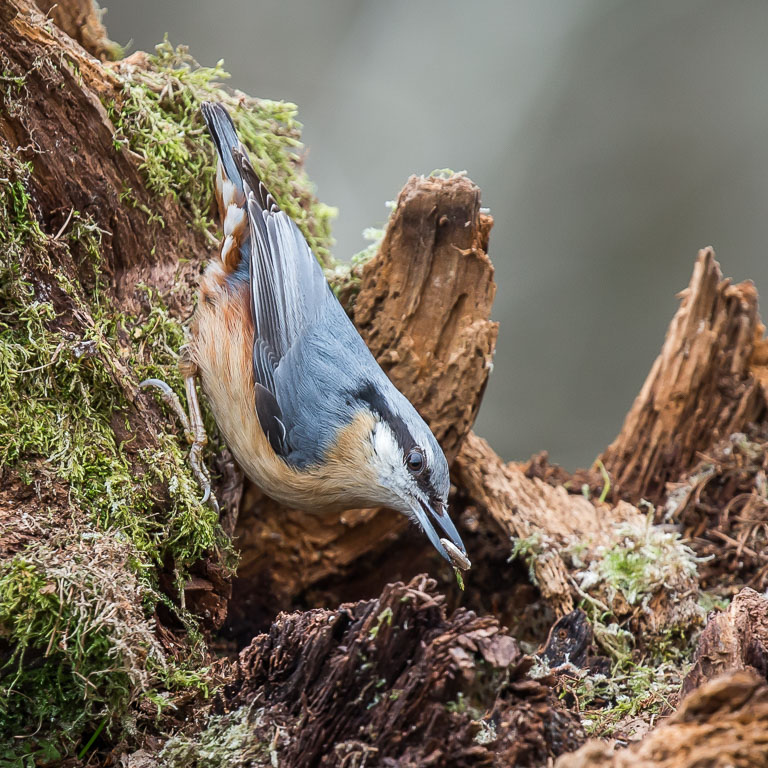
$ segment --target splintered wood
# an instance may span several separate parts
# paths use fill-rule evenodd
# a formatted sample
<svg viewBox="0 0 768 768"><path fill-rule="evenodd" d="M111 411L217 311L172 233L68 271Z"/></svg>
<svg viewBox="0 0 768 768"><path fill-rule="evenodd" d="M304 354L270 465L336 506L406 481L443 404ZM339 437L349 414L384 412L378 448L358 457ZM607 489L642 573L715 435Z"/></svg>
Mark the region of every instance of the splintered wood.
<svg viewBox="0 0 768 768"><path fill-rule="evenodd" d="M498 328L489 318L496 288L493 268L487 254L492 218L480 212L480 189L462 174L445 179L412 176L401 191L378 256L366 265L354 310L354 320L371 351L396 386L405 393L430 426L450 462L474 422L489 375Z"/></svg>
<svg viewBox="0 0 768 768"><path fill-rule="evenodd" d="M683 683L683 694L689 693L707 681L728 671L745 669L765 678L768 674L768 598L749 588L745 588L738 593L727 610L712 615L706 627L699 638L692 666Z"/></svg>
<svg viewBox="0 0 768 768"><path fill-rule="evenodd" d="M670 326L661 352L624 422L621 432L600 458L611 476L619 496L637 503L642 497L656 503L665 497L667 482L678 480L696 461L698 453L734 432L740 431L765 410L765 399L760 383L765 371L765 343L762 338L764 330L759 318L755 286L749 281L734 285L723 277L711 247L699 252L690 286L681 293L681 305Z"/></svg>
<svg viewBox="0 0 768 768"><path fill-rule="evenodd" d="M447 617L444 596L436 591L434 581L421 575L409 583L388 584L378 599L345 604L336 609L279 615L266 634L256 637L242 653L225 695L227 712L246 705L266 737L272 737L278 723L280 764L299 766L376 765L423 766L539 766L583 742L583 732L576 716L568 711L553 692L551 679L534 679L527 674L532 662L494 618L459 609Z"/></svg>

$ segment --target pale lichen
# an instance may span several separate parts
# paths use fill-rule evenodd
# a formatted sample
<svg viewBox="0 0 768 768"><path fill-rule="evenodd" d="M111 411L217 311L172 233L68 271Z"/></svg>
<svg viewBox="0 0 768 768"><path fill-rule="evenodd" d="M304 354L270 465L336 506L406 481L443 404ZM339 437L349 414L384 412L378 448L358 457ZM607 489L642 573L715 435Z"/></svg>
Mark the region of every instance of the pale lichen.
<svg viewBox="0 0 768 768"><path fill-rule="evenodd" d="M212 715L203 729L191 736L179 732L166 742L159 756L159 765L163 768L255 768L279 765L280 730L276 728L267 741L261 734L266 727L262 711L248 706L244 706L224 716Z"/></svg>

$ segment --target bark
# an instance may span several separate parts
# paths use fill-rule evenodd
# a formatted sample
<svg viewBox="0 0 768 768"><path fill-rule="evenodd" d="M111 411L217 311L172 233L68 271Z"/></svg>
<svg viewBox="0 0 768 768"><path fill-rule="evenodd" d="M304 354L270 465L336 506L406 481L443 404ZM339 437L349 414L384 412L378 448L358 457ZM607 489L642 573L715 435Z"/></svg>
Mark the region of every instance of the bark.
<svg viewBox="0 0 768 768"><path fill-rule="evenodd" d="M476 418L491 367L498 326L489 319L496 288L493 278L494 270L487 253L492 217L480 212L480 189L465 176L458 174L447 179L412 176L401 191L378 256L364 267L360 292L354 306L354 320L367 344L396 386L406 395L429 424L449 460L453 460Z"/></svg>
<svg viewBox="0 0 768 768"><path fill-rule="evenodd" d="M128 310L137 310L136 285L141 281L166 294L173 286L179 306L191 306L196 271L209 249L202 235L191 232L185 212L174 200L158 198L147 190L137 159L126 147L115 148L113 138L116 131L103 104L122 97L122 86L109 69L100 65L79 44L44 18L28 0L5 1L0 6L0 47L6 76L24 77L23 91L15 103L9 100L0 116L0 136L21 160L32 162L32 192L46 232L58 233L73 210L91 219L102 231L101 256L108 283L117 301ZM165 227L148 220L146 211L163 220ZM132 191L131 205L120 199L127 188ZM75 6L59 2L59 12ZM121 379L130 380L129 372L121 370ZM130 386L135 400L136 387L132 382Z"/></svg>
<svg viewBox="0 0 768 768"><path fill-rule="evenodd" d="M259 721L265 735L279 722L283 728L277 748L281 764L311 766L351 765L367 759L371 764L401 766L540 765L565 750L574 748L583 738L578 721L555 699L550 680L533 680L526 673L532 661L521 652L517 644L491 617L478 617L462 608L447 618L442 595L435 591L435 582L421 575L408 584L389 584L378 599L343 605L336 609L281 615L266 634L258 637L241 654L224 700L229 710L245 705L259 710Z"/></svg>
<svg viewBox="0 0 768 768"><path fill-rule="evenodd" d="M766 344L763 338L764 328L759 318L755 286L749 281L734 285L723 277L711 248L700 250L690 285L681 294L681 305L670 326L663 348L624 422L621 432L600 458L613 479L619 496L635 502L644 498L656 503L665 499L667 482L675 481L693 466L700 452L733 433L744 431L747 424L761 416L765 408L765 396L762 384L766 379Z"/></svg>
<svg viewBox="0 0 768 768"><path fill-rule="evenodd" d="M53 0L35 0L36 4L40 10L55 22L56 26L77 42L90 54L103 61L111 60L117 58L120 53L120 47L108 38L106 29L102 23L103 12L96 7L92 0L68 0L64 3Z"/></svg>
<svg viewBox="0 0 768 768"><path fill-rule="evenodd" d="M734 599L726 611L713 614L699 639L692 667L684 681L682 692L686 694L713 678L734 670L748 670L765 679L768 675L768 599L749 588L744 588Z"/></svg>

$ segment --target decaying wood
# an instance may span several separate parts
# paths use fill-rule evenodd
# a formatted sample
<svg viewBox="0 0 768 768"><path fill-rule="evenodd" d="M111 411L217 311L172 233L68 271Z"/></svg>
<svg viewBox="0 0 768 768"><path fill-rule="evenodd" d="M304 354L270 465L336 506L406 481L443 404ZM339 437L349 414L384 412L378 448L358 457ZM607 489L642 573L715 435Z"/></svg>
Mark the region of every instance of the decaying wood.
<svg viewBox="0 0 768 768"><path fill-rule="evenodd" d="M723 597L730 597L744 585L761 592L768 588L768 500L766 496L766 471L768 467L768 443L764 424L750 427L746 433L735 433L707 450L696 465L678 483L671 483L664 511L665 517L679 524L683 533L702 560L699 566L700 581L704 587L715 589Z"/></svg>
<svg viewBox="0 0 768 768"><path fill-rule="evenodd" d="M362 765L365 758L370 765L435 766L536 766L584 740L576 718L565 710L552 692L551 681L530 679L526 674L532 660L522 654L515 640L503 632L495 620L460 609L446 618L443 596L435 591L435 582L422 575L408 584L389 584L378 599L343 605L334 611L322 610L280 615L267 634L257 637L240 655L235 674L226 689L225 704L229 710L248 704L265 734L273 735L275 723L282 729L276 746L281 764L296 766Z"/></svg>
<svg viewBox="0 0 768 768"><path fill-rule="evenodd" d="M562 487L554 488L540 480L527 478L520 468L502 461L485 440L471 434L464 443L457 458L455 472L458 483L471 499L486 511L507 537L526 539L537 533L561 543L574 533L574 524L582 530L599 530L602 523L595 507L585 497L569 495ZM559 616L573 611L572 589L566 567L554 549L547 557L537 558L534 565L537 580L545 600L550 603Z"/></svg>
<svg viewBox="0 0 768 768"><path fill-rule="evenodd" d="M768 599L751 589L745 587L733 600L727 610L712 615L700 637L694 658L694 663L683 683L683 694L687 694L709 680L733 670L750 670L764 679L768 676Z"/></svg>
<svg viewBox="0 0 768 768"><path fill-rule="evenodd" d="M661 352L624 422L621 432L600 458L613 479L619 496L637 503L642 497L656 503L665 497L667 483L678 479L696 462L698 453L735 432L741 431L765 410L765 399L761 384L765 378L766 344L763 338L764 328L759 318L755 286L749 281L734 285L723 277L711 247L700 251L690 284L681 294L682 303L670 326Z"/></svg>
<svg viewBox="0 0 768 768"><path fill-rule="evenodd" d="M21 92L6 92L7 103L0 113L0 155L29 162L33 169L28 181L35 211L43 231L52 236L48 254L53 270L43 262L24 264L39 295L52 297L63 337L72 341L101 335L92 313L93 272L90 259L78 242L59 247L58 238L67 238L74 213L100 233L99 290L115 311L138 315L145 309L146 293L137 287L142 283L167 296L169 309L183 318L193 304L198 271L210 248L202 233L193 230L183 209L172 198L159 199L146 189L137 157L124 147L114 147L114 127L103 104L122 98L122 83L41 13L31 0L0 1L0 58L6 77L17 77L23 84ZM113 430L127 460L137 467L147 467L140 452L158 448L158 435L169 422L153 396L141 393L136 372L124 363L131 357L130 340L118 333L116 354L111 343L93 343L93 350L129 404L125 412L115 412ZM230 586L218 563L199 564L200 580L211 568L207 585L188 594L190 607L202 598L201 613L215 625L223 620ZM82 5L63 3L53 18L78 19ZM169 500L166 484L158 482L156 493L159 515ZM15 504L14 489L7 482L0 490L0 503ZM66 294L58 284L62 275L71 283L72 291ZM128 205L120 196L129 188L133 205ZM147 212L154 212L158 218L149 221Z"/></svg>
<svg viewBox="0 0 768 768"><path fill-rule="evenodd" d="M636 522L643 517L634 507L623 502L617 505L595 504L583 496L569 494L562 486L554 487L539 479L527 477L521 467L501 460L485 440L471 434L463 444L454 466L457 483L473 502L483 508L508 538L527 539L537 535L546 553L533 561L534 573L543 597L554 609L557 615L563 615L573 610L574 587L567 568L558 550L574 540L591 540L594 545L607 543L612 523Z"/></svg>
<svg viewBox="0 0 768 768"><path fill-rule="evenodd" d="M41 11L54 21L56 25L70 37L76 41L90 54L103 61L113 59L119 52L119 47L108 38L106 30L102 22L103 11L99 10L91 0L66 0L66 2L56 2L56 0L35 0L36 4Z"/></svg>
<svg viewBox="0 0 768 768"><path fill-rule="evenodd" d="M489 319L494 292L493 268L486 252L492 218L480 212L480 190L464 175L447 178L412 177L401 192L378 255L365 266L353 317L364 339L397 386L413 402L435 432L450 460L455 454L474 421L488 377L498 326ZM294 596L324 578L344 576L360 558L379 555L403 535L419 536L404 517L387 510L365 510L320 516L283 508L250 487L243 503L236 534L242 556L237 589L264 596L272 610L288 605Z"/></svg>
<svg viewBox="0 0 768 768"><path fill-rule="evenodd" d="M486 442L469 432L488 377L497 328L489 319L495 288L487 251L491 218L479 211L479 190L464 175L447 178L410 178L399 198L378 256L365 267L352 313L361 333L393 380L426 416L452 461L460 528L494 543L504 566L514 538L537 541L531 567L542 598L559 617L540 655L552 666L590 667L591 626L573 604L585 598L565 550L576 542L588 553L621 540L621 525L641 527L647 518L625 499L663 500L670 482L688 482L688 495L713 507L697 518L674 518L712 533L713 519L746 510L764 509L765 445L729 494L703 497L695 477L698 453L765 416L763 385L768 382L768 356L753 286L723 281L711 250L702 251L662 351L619 436L602 457L619 491L601 503L598 475L583 475L591 498L567 492L563 478L540 463L529 469L503 462ZM397 514L375 509L321 517L279 507L241 480L225 457L219 467L219 497L228 502L227 532L232 531L237 504L243 509L235 535L243 555L232 610L269 631L248 642L215 704L223 718L246 708L255 745L272 744L280 765L543 765L583 741L578 713L556 699L552 677L530 678L530 661L495 617L460 609L448 616L445 598L425 576L380 588L395 573L428 564L429 544ZM120 97L120 80L50 23L51 18L99 58L109 56L108 43L89 2L38 0L48 19L27 0L0 0L0 57L5 76L24 79L25 94L0 114L0 150L32 162L31 191L36 214L46 233L64 232L74 209L102 231L102 292L118 309L135 313L141 306L140 282L164 294L177 318L189 316L199 267L211 248L176 202L148 192L136 157L113 141L114 130L103 104ZM675 716L640 744L624 751L593 742L558 765L716 766L721 756L735 766L757 765L767 752L768 691L749 671L768 669L766 599L746 590L706 627L686 689L694 689ZM66 488L55 483L36 490L12 475L0 492L0 555L10 557L68 525ZM138 393L136 377L108 344L98 351L131 407L115 416L115 432L132 462L168 422L153 399ZM75 338L94 331L85 263L51 240L51 263L76 285L77 302L64 295L40 264L32 270L36 287L52 295ZM677 612L695 606L698 583L671 579L644 607L630 606L619 595L606 611L630 628L662 632ZM223 622L231 589L226 572L214 557L193 566L186 587L186 602L210 630ZM278 608L331 603L340 586L380 598L273 617ZM494 596L496 617L518 610L511 592ZM167 594L176 594L171 567L157 575ZM158 746L150 735L133 764ZM750 534L732 548L736 554L755 543ZM468 573L468 591L484 592L486 582L474 583ZM162 215L164 226L147 219L146 210ZM41 507L51 511L44 524L34 516ZM174 628L157 626L172 645ZM158 486L158 514L168 501ZM120 199L129 185L134 205ZM499 588L485 570L489 591ZM142 66L142 55L124 66Z"/></svg>
<svg viewBox="0 0 768 768"><path fill-rule="evenodd" d="M177 304L191 305L199 263L211 250L201 233L192 232L182 208L172 198L160 199L147 190L137 159L126 147L114 147L115 130L103 104L122 97L122 83L72 39L47 20L30 0L0 3L0 55L6 76L23 79L23 92L0 113L0 137L2 144L22 161L32 162L31 190L46 232L66 234L64 225L73 210L91 221L102 232L100 256L106 286L125 309L136 311L140 302L135 294L137 284L146 283L165 293L173 286ZM166 226L148 222L146 211L153 211ZM131 205L121 198L126 189L131 189Z"/></svg>
<svg viewBox="0 0 768 768"><path fill-rule="evenodd" d="M451 463L476 417L491 368L498 328L489 318L496 289L493 267L487 255L492 218L480 212L480 189L464 175L447 178L411 176L401 192L378 255L363 270L360 292L354 306L354 320L367 344L396 386L405 393L428 423Z"/></svg>
<svg viewBox="0 0 768 768"><path fill-rule="evenodd" d="M768 684L752 672L736 671L710 681L689 695L672 718L646 736L643 741L624 749L615 749L613 743L595 740L590 741L574 753L562 756L556 761L556 768L725 768L764 768L768 754Z"/></svg>
<svg viewBox="0 0 768 768"><path fill-rule="evenodd" d="M547 661L552 670L565 665L578 668L586 664L588 651L593 640L593 633L586 614L579 608L559 618L552 626L545 645L537 654Z"/></svg>

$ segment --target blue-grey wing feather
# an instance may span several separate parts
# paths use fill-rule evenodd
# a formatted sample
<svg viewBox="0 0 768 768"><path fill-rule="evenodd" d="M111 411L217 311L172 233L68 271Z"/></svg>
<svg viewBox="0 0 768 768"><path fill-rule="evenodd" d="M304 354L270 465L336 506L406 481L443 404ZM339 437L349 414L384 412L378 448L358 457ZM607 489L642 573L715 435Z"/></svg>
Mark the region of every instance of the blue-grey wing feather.
<svg viewBox="0 0 768 768"><path fill-rule="evenodd" d="M257 387L257 413L275 451L291 464L308 464L320 458L318 434L303 423L304 409L296 407L296 400L312 382L322 380L326 372L313 370L313 366L301 352L308 338L329 340L328 329L324 333L322 318L340 314L349 331L359 337L330 290L321 268L298 227L288 215L280 209L259 179L244 154L236 153L245 190L251 238L250 286L254 328L254 380L271 394L271 398ZM295 382L292 386L281 386L281 382ZM330 336L332 346L339 343ZM324 406L317 401L315 408Z"/></svg>
<svg viewBox="0 0 768 768"><path fill-rule="evenodd" d="M213 136L226 174L245 195L250 234L247 252L240 252L247 265L254 325L253 362L255 407L260 423L274 450L290 464L300 466L319 463L341 425L348 423L351 410L362 406L354 401L361 382L373 378L386 390L386 378L329 287L320 266L295 222L281 210L255 172L226 110L219 104L206 104L203 113Z"/></svg>

